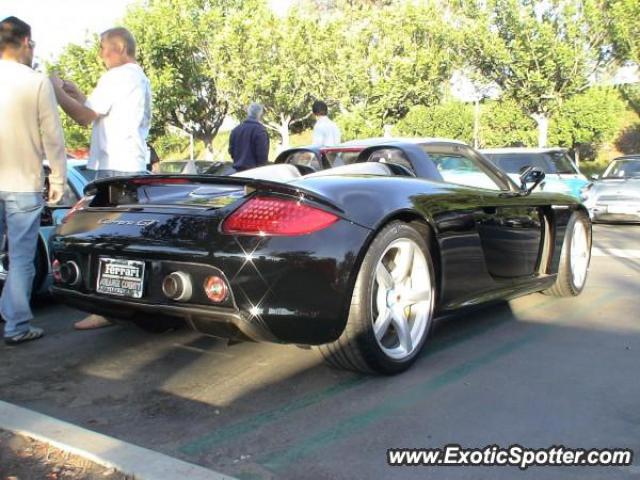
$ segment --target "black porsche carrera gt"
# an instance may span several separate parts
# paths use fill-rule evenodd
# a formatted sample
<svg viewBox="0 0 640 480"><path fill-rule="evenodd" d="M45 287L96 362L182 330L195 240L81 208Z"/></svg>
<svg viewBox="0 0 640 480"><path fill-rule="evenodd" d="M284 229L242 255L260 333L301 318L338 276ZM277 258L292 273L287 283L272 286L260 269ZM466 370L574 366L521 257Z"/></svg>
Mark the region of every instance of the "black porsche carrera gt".
<svg viewBox="0 0 640 480"><path fill-rule="evenodd" d="M434 316L488 302L541 291L560 296L578 295L584 287L590 258L591 226L586 209L570 196L534 191L545 174L532 168L523 174L521 187L466 144L440 138L380 141L363 149L355 163L309 174L290 164L271 165L225 177L199 176L152 176L108 179L92 183L51 240L54 248L55 295L70 306L112 317L125 318L148 328L162 327L179 318L201 333L234 339L315 345L331 365L364 372L396 373L408 368L424 345Z"/></svg>

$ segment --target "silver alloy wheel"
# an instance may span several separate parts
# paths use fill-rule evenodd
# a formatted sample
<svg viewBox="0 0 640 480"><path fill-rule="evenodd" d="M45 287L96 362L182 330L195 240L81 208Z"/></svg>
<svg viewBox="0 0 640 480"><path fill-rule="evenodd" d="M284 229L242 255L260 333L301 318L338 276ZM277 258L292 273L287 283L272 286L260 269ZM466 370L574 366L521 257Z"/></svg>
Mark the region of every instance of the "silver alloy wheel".
<svg viewBox="0 0 640 480"><path fill-rule="evenodd" d="M583 286L586 278L590 255L589 244L587 233L587 228L583 221L576 221L574 225L571 239L570 258L571 271L574 287L580 290Z"/></svg>
<svg viewBox="0 0 640 480"><path fill-rule="evenodd" d="M420 345L427 332L432 313L433 299L433 292L432 280L425 255L417 243L407 238L400 238L388 245L377 264L372 298L373 328L376 339L383 352L389 357L396 360L403 360L411 356Z"/></svg>

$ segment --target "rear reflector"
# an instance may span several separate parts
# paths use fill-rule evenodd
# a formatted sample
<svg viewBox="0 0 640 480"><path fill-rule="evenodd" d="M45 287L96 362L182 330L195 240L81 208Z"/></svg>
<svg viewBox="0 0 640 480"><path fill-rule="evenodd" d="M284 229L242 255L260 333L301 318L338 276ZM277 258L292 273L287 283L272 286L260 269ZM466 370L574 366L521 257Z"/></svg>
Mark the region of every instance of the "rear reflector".
<svg viewBox="0 0 640 480"><path fill-rule="evenodd" d="M273 197L259 196L251 199L230 215L224 222L221 230L226 233L249 235L274 235L291 236L308 234L325 228L337 221L338 217L323 210L299 202L295 200Z"/></svg>
<svg viewBox="0 0 640 480"><path fill-rule="evenodd" d="M203 286L204 291L208 298L213 302L218 303L223 302L227 298L228 292L228 288L225 282L221 277L215 276L210 276L205 279Z"/></svg>

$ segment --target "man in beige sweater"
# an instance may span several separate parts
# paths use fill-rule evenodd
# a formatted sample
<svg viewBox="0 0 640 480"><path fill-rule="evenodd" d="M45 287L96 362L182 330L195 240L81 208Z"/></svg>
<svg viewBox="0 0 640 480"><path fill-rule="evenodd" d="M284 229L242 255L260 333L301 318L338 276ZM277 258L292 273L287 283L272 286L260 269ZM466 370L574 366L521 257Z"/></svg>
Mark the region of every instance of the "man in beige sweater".
<svg viewBox="0 0 640 480"><path fill-rule="evenodd" d="M35 43L31 38L31 30L28 24L15 17L8 17L0 22L0 236L7 236L9 252L9 270L0 299L0 313L5 321L4 332L5 344L14 345L39 338L43 335L43 330L29 325L33 317L30 305L30 299L35 269L34 263L41 213L44 201L42 194L44 178L43 169L43 158L48 158L51 167L49 197L50 203L56 203L62 198L66 176L66 159L63 134L54 91L51 83L46 76L34 71L31 67Z"/></svg>

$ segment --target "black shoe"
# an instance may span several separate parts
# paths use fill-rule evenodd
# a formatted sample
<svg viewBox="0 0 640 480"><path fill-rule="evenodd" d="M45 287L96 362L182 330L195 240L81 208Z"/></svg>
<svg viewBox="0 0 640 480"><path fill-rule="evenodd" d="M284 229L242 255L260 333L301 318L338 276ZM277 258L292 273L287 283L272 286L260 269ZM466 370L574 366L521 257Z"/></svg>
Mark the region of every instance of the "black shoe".
<svg viewBox="0 0 640 480"><path fill-rule="evenodd" d="M44 334L44 330L40 328L36 327L30 327L28 331L15 335L11 337L5 337L4 341L8 345L16 345L41 338Z"/></svg>

